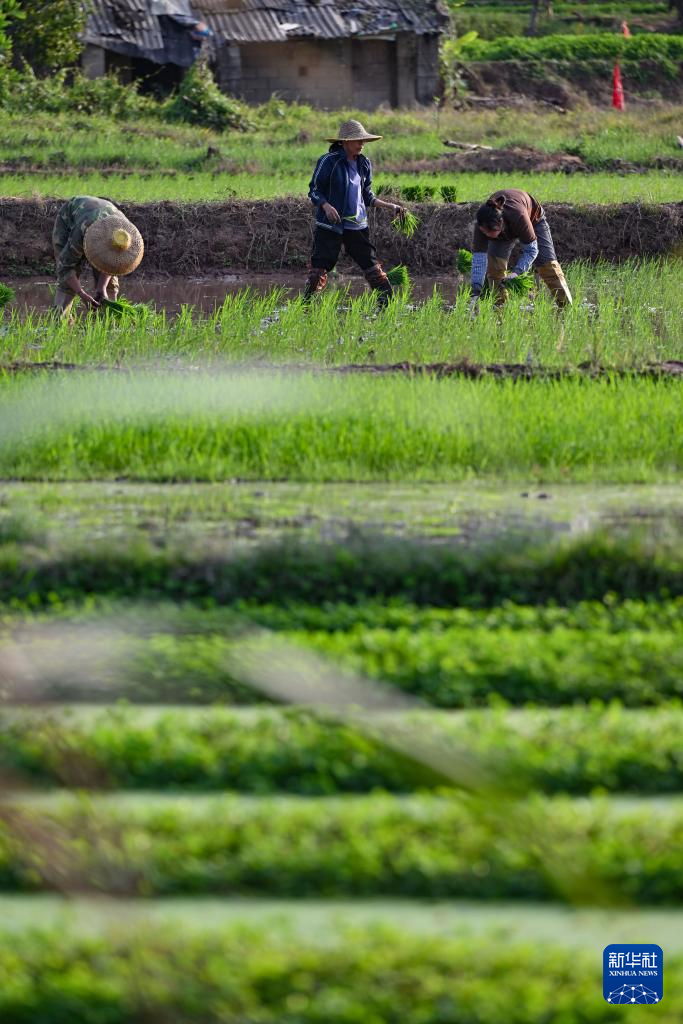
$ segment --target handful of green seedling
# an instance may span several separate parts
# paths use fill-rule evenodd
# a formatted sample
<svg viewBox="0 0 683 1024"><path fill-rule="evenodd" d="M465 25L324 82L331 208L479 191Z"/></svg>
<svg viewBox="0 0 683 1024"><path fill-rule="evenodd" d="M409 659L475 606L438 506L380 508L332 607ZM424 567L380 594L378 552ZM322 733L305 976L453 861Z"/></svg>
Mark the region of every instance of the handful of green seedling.
<svg viewBox="0 0 683 1024"><path fill-rule="evenodd" d="M451 185L445 185L440 188L441 197L445 203L453 203L457 202L457 190L455 186Z"/></svg>
<svg viewBox="0 0 683 1024"><path fill-rule="evenodd" d="M528 272L514 278L503 281L504 286L513 294L525 296L534 288L534 278L532 272ZM469 250L463 249L459 249L456 261L457 271L465 276L471 274L472 260L472 254Z"/></svg>
<svg viewBox="0 0 683 1024"><path fill-rule="evenodd" d="M505 288L513 294L521 296L526 296L533 289L535 284L533 275L530 271L510 279L504 279L502 283Z"/></svg>
<svg viewBox="0 0 683 1024"><path fill-rule="evenodd" d="M408 271L406 265L398 265L387 272L387 278L394 289L399 290L406 290L410 288L411 283Z"/></svg>
<svg viewBox="0 0 683 1024"><path fill-rule="evenodd" d="M10 287L0 282L0 309L2 308L10 302L14 300L15 296L15 291Z"/></svg>
<svg viewBox="0 0 683 1024"><path fill-rule="evenodd" d="M419 219L409 211L405 210L391 221L392 228L401 233L407 238L412 238L416 232L420 223Z"/></svg>
<svg viewBox="0 0 683 1024"><path fill-rule="evenodd" d="M142 312L147 310L145 305L133 304L122 298L123 299L113 300L103 299L100 304L109 314L116 319L138 319Z"/></svg>
<svg viewBox="0 0 683 1024"><path fill-rule="evenodd" d="M471 273L472 261L472 253L468 250L463 248L459 249L456 261L456 265L458 272L464 275L468 275Z"/></svg>

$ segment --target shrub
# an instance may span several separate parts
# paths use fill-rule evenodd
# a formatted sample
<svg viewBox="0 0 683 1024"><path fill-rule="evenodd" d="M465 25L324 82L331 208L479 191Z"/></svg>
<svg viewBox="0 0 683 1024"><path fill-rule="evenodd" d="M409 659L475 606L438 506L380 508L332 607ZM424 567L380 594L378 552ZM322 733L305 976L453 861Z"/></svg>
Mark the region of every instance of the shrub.
<svg viewBox="0 0 683 1024"><path fill-rule="evenodd" d="M210 128L218 131L233 130L246 131L252 129L253 125L246 115L246 108L236 100L226 95L220 91L206 62L199 60L187 72L176 95L164 105L164 116L170 121L181 121Z"/></svg>
<svg viewBox="0 0 683 1024"><path fill-rule="evenodd" d="M134 84L124 85L113 75L106 75L96 79L89 79L79 71L74 72L64 69L47 78L39 79L27 64L22 73L12 75L4 101L4 106L13 112L33 113L41 111L59 113L66 111L119 118L140 116L158 111L158 106L152 99L141 96Z"/></svg>

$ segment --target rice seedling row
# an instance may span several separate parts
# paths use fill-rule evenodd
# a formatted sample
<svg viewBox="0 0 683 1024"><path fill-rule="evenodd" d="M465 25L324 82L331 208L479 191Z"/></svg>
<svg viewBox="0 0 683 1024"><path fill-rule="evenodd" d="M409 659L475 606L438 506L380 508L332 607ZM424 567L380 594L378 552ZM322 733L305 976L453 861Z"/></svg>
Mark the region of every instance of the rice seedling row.
<svg viewBox="0 0 683 1024"><path fill-rule="evenodd" d="M534 382L524 383L418 379L324 379L315 375L197 374L185 378L150 374L57 378L2 383L4 442L0 447L0 474L7 478L66 480L104 478L159 481L241 479L342 480L462 480L476 476L547 481L662 482L679 480L683 466L683 418L678 381L663 385L649 380Z"/></svg>
<svg viewBox="0 0 683 1024"><path fill-rule="evenodd" d="M278 364L323 365L456 362L521 364L531 368L571 369L581 365L620 369L640 369L648 363L679 359L681 335L678 270L676 263L656 260L592 267L577 262L566 269L576 304L559 318L544 288L538 287L533 303L513 298L502 311L484 300L476 320L468 314L469 279L457 270L454 250L452 277L460 286L454 306L449 306L437 295L415 306L408 294L400 294L380 316L370 295L351 300L346 292L331 290L306 309L298 298L277 288L262 296L249 290L227 295L212 315L204 316L186 307L176 318L149 310L143 318L122 322L103 316L82 318L72 327L56 324L53 317L22 314L8 306L2 326L0 362L112 364L167 366L265 361Z"/></svg>
<svg viewBox="0 0 683 1024"><path fill-rule="evenodd" d="M665 203L682 201L683 189L680 174L657 171L620 177L607 173L573 175L551 172L481 172L455 171L390 173L378 170L376 187L401 196L405 188L421 187L422 196L431 201L444 201L441 189L454 189L458 202L480 202L502 186L520 188L539 196L546 202L563 202L579 204L610 204L617 202ZM4 196L69 198L75 194L107 195L116 203L170 201L179 203L219 201L231 198L265 200L288 196L301 196L306 190L300 171L291 174L214 173L126 175L93 172L60 174L47 172L27 174L3 174L2 192Z"/></svg>

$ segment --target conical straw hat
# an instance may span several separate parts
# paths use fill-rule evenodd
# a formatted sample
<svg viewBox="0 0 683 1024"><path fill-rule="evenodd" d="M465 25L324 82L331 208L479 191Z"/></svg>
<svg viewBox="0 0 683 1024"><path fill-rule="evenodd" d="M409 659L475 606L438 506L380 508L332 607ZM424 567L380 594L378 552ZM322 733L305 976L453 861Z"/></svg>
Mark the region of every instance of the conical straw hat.
<svg viewBox="0 0 683 1024"><path fill-rule="evenodd" d="M121 214L113 214L96 221L87 228L84 237L84 253L88 261L94 268L102 273L114 276L125 276L135 270L142 260L144 253L144 243L139 231L130 221Z"/></svg>
<svg viewBox="0 0 683 1024"><path fill-rule="evenodd" d="M368 133L360 122L356 120L350 119L342 123L337 136L325 140L331 142L356 141L376 141L383 137Z"/></svg>

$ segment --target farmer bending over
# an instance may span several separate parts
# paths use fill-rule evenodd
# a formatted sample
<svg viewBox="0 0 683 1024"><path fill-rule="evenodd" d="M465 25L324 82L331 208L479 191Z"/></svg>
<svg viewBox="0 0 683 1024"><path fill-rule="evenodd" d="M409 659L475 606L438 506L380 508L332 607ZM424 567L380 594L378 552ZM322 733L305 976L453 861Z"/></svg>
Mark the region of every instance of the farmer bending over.
<svg viewBox="0 0 683 1024"><path fill-rule="evenodd" d="M366 132L361 123L354 119L343 122L336 138L326 140L332 143L328 152L319 158L309 187L309 196L316 209L316 223L310 269L304 294L306 300L326 286L328 273L337 263L343 242L346 251L363 271L368 284L377 292L380 305L385 306L393 294L392 287L376 256L376 250L370 240L367 216L367 209L372 206L389 209L396 215L403 215L404 207L377 199L372 190L372 170L370 160L362 154L364 143L382 138Z"/></svg>
<svg viewBox="0 0 683 1024"><path fill-rule="evenodd" d="M486 277L497 293L497 301L502 304L507 300L506 283L529 270L533 265L550 290L557 305L563 307L573 302L561 267L556 258L552 237L542 207L532 196L519 189L507 189L495 192L477 212L474 233L471 278L472 293L475 304L481 292ZM508 260L516 242L521 244L521 253L512 271L507 273Z"/></svg>
<svg viewBox="0 0 683 1024"><path fill-rule="evenodd" d="M136 269L143 257L144 245L139 231L114 204L104 199L88 196L76 196L62 206L56 218L52 235L58 280L53 306L61 311L62 316L67 316L77 295L90 308L96 308L103 299L116 298L119 290L118 276L124 276ZM79 278L86 262L92 268L95 286L93 296L82 287Z"/></svg>

